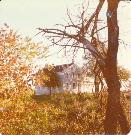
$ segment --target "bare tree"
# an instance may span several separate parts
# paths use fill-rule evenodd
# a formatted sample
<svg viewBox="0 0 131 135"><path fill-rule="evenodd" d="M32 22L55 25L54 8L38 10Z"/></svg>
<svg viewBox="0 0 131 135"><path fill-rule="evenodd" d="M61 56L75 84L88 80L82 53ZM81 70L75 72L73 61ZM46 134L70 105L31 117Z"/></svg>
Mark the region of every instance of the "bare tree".
<svg viewBox="0 0 131 135"><path fill-rule="evenodd" d="M119 79L117 73L117 55L119 44L118 40L119 34L119 28L117 20L117 11L118 5L120 1L118 0L108 0L107 18L108 36L108 43L106 51L103 50L98 47L100 44L97 33L101 30L105 28L106 26L102 28L98 29L97 25L99 20L98 17L105 0L99 0L99 2L94 12L90 17L89 20L85 15L85 9L81 14L81 15L78 19L78 23L74 22L69 12L67 12L68 17L70 22L66 25L61 25L57 28L50 29L46 28L39 28L39 30L49 38L53 44L54 45L59 45L65 48L69 47L74 48L74 49L73 53L78 51L77 50L81 48L82 48L89 51L91 55L95 58L96 64L97 73L101 74L101 72L104 77L108 88L108 94L107 105L105 121L104 126L106 135L107 134L116 134L117 132L117 125L119 124L121 128L121 133L126 135L129 131L129 125L125 114L120 102L120 84ZM92 37L90 41L88 37Z"/></svg>

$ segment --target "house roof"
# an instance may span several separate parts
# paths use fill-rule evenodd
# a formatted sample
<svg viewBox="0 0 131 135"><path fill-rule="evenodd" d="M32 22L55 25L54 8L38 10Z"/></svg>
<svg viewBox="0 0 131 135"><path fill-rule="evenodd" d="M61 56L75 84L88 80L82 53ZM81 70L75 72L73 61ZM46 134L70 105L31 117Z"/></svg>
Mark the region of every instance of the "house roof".
<svg viewBox="0 0 131 135"><path fill-rule="evenodd" d="M68 64L66 64L54 66L56 72L61 72L65 69L71 66L72 65L74 64L72 63Z"/></svg>
<svg viewBox="0 0 131 135"><path fill-rule="evenodd" d="M75 63L71 63L69 64L65 64L53 66L54 70L57 72L61 72L65 69L69 67ZM45 67L45 68L38 70L39 71L34 74L37 75L41 73L41 71L44 71L45 73L48 72L48 67Z"/></svg>

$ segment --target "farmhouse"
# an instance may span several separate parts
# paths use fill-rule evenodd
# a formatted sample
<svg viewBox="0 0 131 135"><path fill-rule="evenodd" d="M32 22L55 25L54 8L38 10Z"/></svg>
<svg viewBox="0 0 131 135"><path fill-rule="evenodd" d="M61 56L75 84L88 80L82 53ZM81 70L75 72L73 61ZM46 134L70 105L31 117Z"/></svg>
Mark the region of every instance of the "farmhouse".
<svg viewBox="0 0 131 135"><path fill-rule="evenodd" d="M36 77L37 82L33 85L35 85L35 89L34 90L36 95L48 94L52 93L56 92L54 93L61 92L69 92L73 93L86 92L92 92L94 84L93 86L93 80L85 75L82 70L82 69L78 67L78 65L72 62L73 63L67 64L52 66L55 72L58 76L61 84L60 86L55 85L56 87L50 87L50 88L46 86L43 86L39 78L40 78L44 75L40 74L38 74L40 75ZM44 69L42 69L43 71L48 69L47 65ZM55 77L54 80L53 82L55 82ZM53 76L55 75L50 75ZM57 77L56 78L57 80Z"/></svg>

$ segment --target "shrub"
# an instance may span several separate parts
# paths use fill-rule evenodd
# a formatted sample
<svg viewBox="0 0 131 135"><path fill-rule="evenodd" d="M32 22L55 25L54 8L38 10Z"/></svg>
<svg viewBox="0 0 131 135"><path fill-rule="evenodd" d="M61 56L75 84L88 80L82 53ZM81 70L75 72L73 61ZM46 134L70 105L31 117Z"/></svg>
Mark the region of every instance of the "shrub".
<svg viewBox="0 0 131 135"><path fill-rule="evenodd" d="M103 123L105 116L106 100L107 94L106 92L102 92L98 95L94 94L84 93L78 94L74 94L66 93L56 94L49 96L44 95L40 100L32 98L32 93L29 89L28 91L25 90L24 92L20 92L18 96L19 97L12 96L8 99L1 99L0 104L1 107L6 108L0 111L0 131L2 134L9 135L49 135L54 134L52 135L62 134L62 135L66 134L70 135L71 134L89 134L89 133L93 134L98 133L100 134L104 132ZM122 95L122 99L123 107L124 105L126 112L126 104L125 100Z"/></svg>

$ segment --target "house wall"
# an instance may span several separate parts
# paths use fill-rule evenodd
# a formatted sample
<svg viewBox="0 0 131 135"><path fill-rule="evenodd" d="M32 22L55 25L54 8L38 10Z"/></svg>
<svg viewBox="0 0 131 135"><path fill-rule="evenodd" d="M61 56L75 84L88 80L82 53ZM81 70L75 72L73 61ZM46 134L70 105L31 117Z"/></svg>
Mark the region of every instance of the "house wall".
<svg viewBox="0 0 131 135"><path fill-rule="evenodd" d="M72 65L67 68L66 68L62 71L63 75L62 81L63 83L63 90L65 91L74 92L78 92L79 90L80 85L79 82L78 74L79 74L77 65L73 64Z"/></svg>
<svg viewBox="0 0 131 135"><path fill-rule="evenodd" d="M67 91L68 92L76 93L81 92L93 92L94 90L93 80L90 78L85 76L85 74L83 77L83 75L76 64L73 64L68 67L63 67L63 70L61 72L57 72L58 76L59 75L61 82L61 87L59 88L53 88L52 93L63 92ZM40 94L40 88L41 90L41 94L49 94L49 90L46 86L46 88L42 88L42 85L41 88L35 87L35 92L37 95Z"/></svg>
<svg viewBox="0 0 131 135"><path fill-rule="evenodd" d="M88 77L82 73L81 72L76 64L73 64L67 68L64 69L64 67L62 72L58 72L59 77L60 76L62 84L62 88L60 88L60 92L62 92L66 91L75 93L82 92L94 92L94 80L90 77Z"/></svg>

